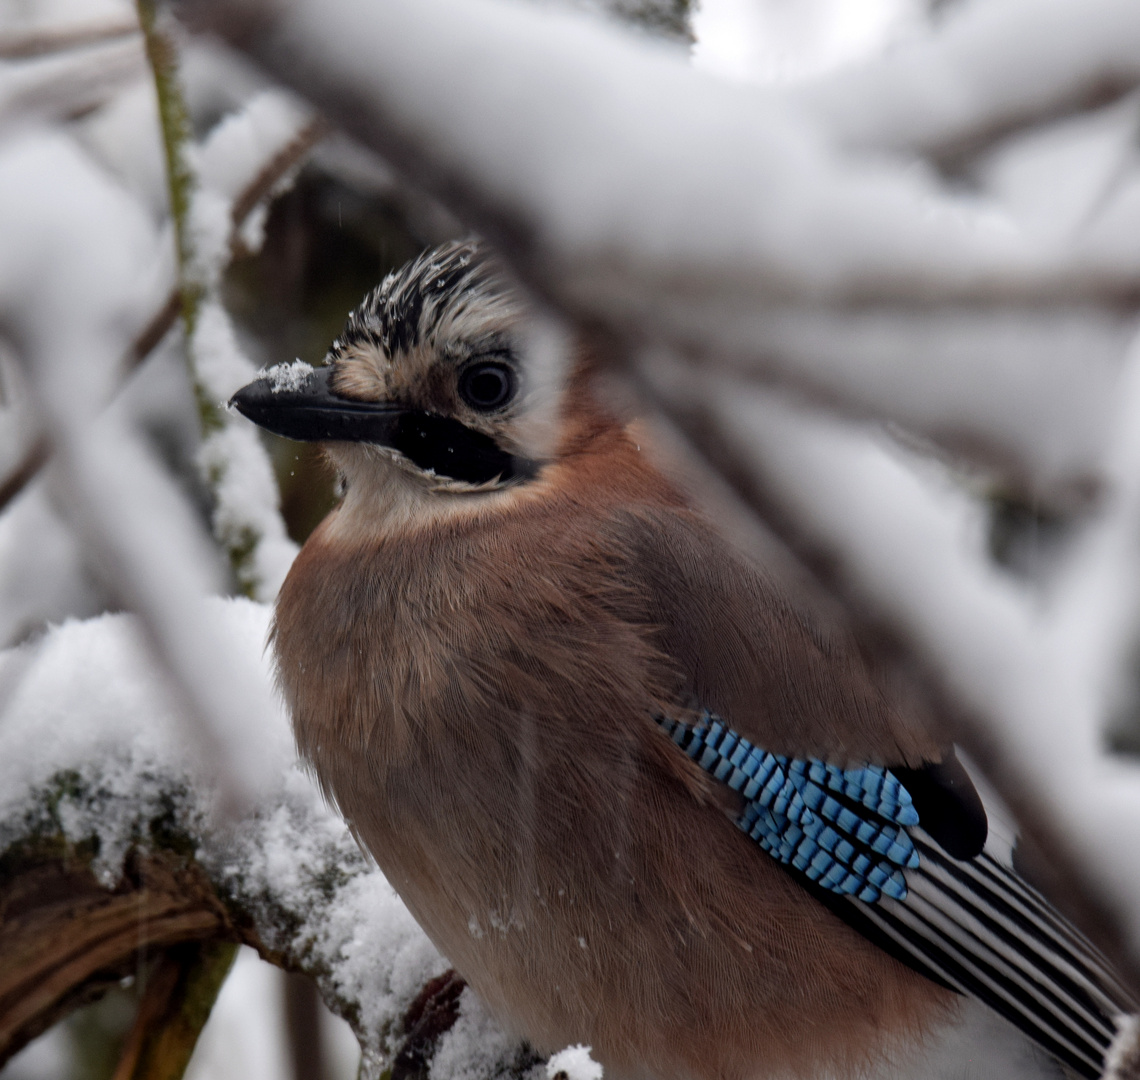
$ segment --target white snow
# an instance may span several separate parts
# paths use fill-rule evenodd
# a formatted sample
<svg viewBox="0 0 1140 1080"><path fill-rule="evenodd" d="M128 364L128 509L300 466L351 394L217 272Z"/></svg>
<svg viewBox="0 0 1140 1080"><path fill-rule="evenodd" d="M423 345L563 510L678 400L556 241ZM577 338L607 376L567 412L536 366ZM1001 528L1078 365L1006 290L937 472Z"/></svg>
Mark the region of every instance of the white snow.
<svg viewBox="0 0 1140 1080"><path fill-rule="evenodd" d="M279 494L272 465L254 425L222 408L223 425L205 435L199 454L200 467L214 495L213 525L216 538L228 549L241 549L254 537L248 567L242 569L243 584L252 588L259 599L273 599L299 549L287 534L279 510ZM257 375L254 366L240 349L230 317L215 295L202 300L193 344L198 380L213 401L223 407L234 393Z"/></svg>
<svg viewBox="0 0 1140 1080"><path fill-rule="evenodd" d="M1129 1072L1134 1071L1135 1065L1134 1058L1138 1039L1140 1039L1140 1020L1136 1017L1121 1017L1119 1024L1119 1029L1116 1037L1106 1056L1106 1067L1103 1080L1127 1080Z"/></svg>
<svg viewBox="0 0 1140 1080"><path fill-rule="evenodd" d="M196 172L201 185L233 200L252 183L269 160L292 141L312 114L300 101L277 89L260 91L239 110L230 113L214 127L196 152Z"/></svg>
<svg viewBox="0 0 1140 1080"><path fill-rule="evenodd" d="M481 1080L501 1074L507 1066L522 1070L529 1060L529 1052L519 1041L508 1034L491 1018L480 1001L468 987L461 993L459 1016L453 1027L440 1038L431 1061L429 1080ZM526 1080L540 1080L540 1069L530 1069Z"/></svg>
<svg viewBox="0 0 1140 1080"><path fill-rule="evenodd" d="M273 393L290 392L298 390L307 383L315 370L313 366L297 358L293 363L281 363L260 370L257 375L268 382Z"/></svg>
<svg viewBox="0 0 1140 1080"><path fill-rule="evenodd" d="M590 1046L576 1045L565 1049L553 1055L546 1064L546 1072L547 1080L558 1080L560 1074L564 1074L566 1080L602 1080L603 1067L590 1056Z"/></svg>
<svg viewBox="0 0 1140 1080"><path fill-rule="evenodd" d="M154 264L159 235L143 208L64 136L40 134L11 140L0 146L0 233L6 237L0 256L0 316L11 329L21 350L31 402L55 449L49 494L84 547L85 556L108 584L116 602L139 612L146 626L145 642L178 699L185 724L196 733L192 748L204 763L216 765L229 805L251 797L265 772L257 748L243 738L243 721L270 708L262 688L213 642L194 617L196 600L218 586L213 562L183 495L114 412L99 415L117 382L130 318Z"/></svg>
<svg viewBox="0 0 1140 1080"><path fill-rule="evenodd" d="M310 114L281 91L265 91L253 96L242 108L219 123L200 146L188 148L187 155L196 178L189 214L192 257L187 273L204 290L191 340L186 344L199 387L209 400L223 407L235 391L255 376L254 365L243 353L229 315L220 299L221 278L231 256L235 224L233 216L235 202L259 175L267 163L294 139ZM216 500L213 518L216 538L231 552L248 552L237 568L241 585L259 599L270 600L276 595L298 548L288 537L279 510L279 494L269 458L254 427L222 407L218 413L222 427L207 434L200 453L201 467ZM263 215L244 221L241 238L253 251L261 244ZM289 183L288 176L277 184L279 189Z"/></svg>
<svg viewBox="0 0 1140 1080"><path fill-rule="evenodd" d="M989 0L954 5L933 30L871 62L794 89L792 99L807 105L845 145L868 148L917 150L947 146L1020 119L1033 120L1064 101L1073 101L1113 78L1127 83L1140 70L1140 12L1130 0Z"/></svg>
<svg viewBox="0 0 1140 1080"><path fill-rule="evenodd" d="M74 536L51 504L42 485L34 485L17 499L0 518L0 648L15 644L39 630L46 620L60 621L69 616L92 616L103 610L106 599L85 562L82 551Z"/></svg>

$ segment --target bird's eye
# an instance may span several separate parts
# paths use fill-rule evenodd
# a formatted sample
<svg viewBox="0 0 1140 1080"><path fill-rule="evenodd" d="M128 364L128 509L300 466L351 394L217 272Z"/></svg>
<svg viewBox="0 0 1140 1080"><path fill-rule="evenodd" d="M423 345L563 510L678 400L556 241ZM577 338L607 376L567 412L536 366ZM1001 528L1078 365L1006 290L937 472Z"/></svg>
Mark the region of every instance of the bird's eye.
<svg viewBox="0 0 1140 1080"><path fill-rule="evenodd" d="M458 387L460 396L467 405L476 410L483 412L493 411L505 405L515 396L515 380L512 370L507 365L500 362L481 362L468 367L461 375Z"/></svg>

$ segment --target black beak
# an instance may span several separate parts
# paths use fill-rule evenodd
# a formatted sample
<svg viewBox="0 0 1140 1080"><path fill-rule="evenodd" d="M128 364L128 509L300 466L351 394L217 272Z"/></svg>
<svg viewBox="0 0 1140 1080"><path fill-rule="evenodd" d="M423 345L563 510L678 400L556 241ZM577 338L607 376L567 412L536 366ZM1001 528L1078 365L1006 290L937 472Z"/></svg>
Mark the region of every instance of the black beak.
<svg viewBox="0 0 1140 1080"><path fill-rule="evenodd" d="M229 404L254 423L276 434L298 441L325 441L370 442L389 446L402 417L407 411L397 406L353 400L334 394L329 384L332 369L326 366L314 369L304 380L287 383L269 376L260 377L235 393Z"/></svg>
<svg viewBox="0 0 1140 1080"><path fill-rule="evenodd" d="M424 471L476 485L513 483L534 477L538 464L502 449L490 436L468 427L454 418L391 404L360 401L338 395L329 386L331 367L317 368L302 380L287 382L265 375L239 390L229 403L244 416L271 432L297 441L358 442L377 444L397 450Z"/></svg>

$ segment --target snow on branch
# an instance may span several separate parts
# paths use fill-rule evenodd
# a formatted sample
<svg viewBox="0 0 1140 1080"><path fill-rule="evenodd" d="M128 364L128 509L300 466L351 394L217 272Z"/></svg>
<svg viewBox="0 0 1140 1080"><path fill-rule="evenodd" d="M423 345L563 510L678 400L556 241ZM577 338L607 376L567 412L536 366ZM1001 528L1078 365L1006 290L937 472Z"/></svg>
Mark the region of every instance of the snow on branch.
<svg viewBox="0 0 1140 1080"><path fill-rule="evenodd" d="M838 154L798 109L770 91L724 84L689 69L682 56L569 12L515 5L503 0L429 0L412 8L373 8L355 1L227 4L185 0L178 9L236 39L275 76L324 108L335 120L499 236L562 303L587 315L659 316L670 302L699 309L702 300L731 296L742 306L798 296L837 301L1021 297L1051 299L1102 285L1133 286L1140 264L1099 268L1002 226L970 203L952 198L921 175ZM519 83L527 85L527 108L519 108ZM260 33L243 36L254 17Z"/></svg>
<svg viewBox="0 0 1140 1080"><path fill-rule="evenodd" d="M257 207L236 205L245 190L259 190L268 163L290 154L291 145L304 139L314 122L299 105L280 94L266 93L217 126L202 147L191 146L188 117L179 87L175 44L151 0L140 0L139 13L156 87L178 260L179 286L187 355L204 432L200 463L215 498L214 533L227 553L241 588L253 597L274 598L298 548L288 537L278 509L279 497L269 458L256 432L234 421L224 407L234 392L252 378L256 370L238 346L235 330L220 297L221 276L235 248L236 223L241 220L239 241L252 251L259 247L264 214L252 214Z"/></svg>
<svg viewBox="0 0 1140 1080"><path fill-rule="evenodd" d="M193 750L216 770L222 787L234 807L250 799L266 775L258 749L241 736L248 719L269 708L263 686L219 647L193 617L197 598L216 589L212 557L183 496L118 417L99 413L117 379L126 328L159 255L160 234L142 210L63 135L33 132L0 147L0 231L7 238L0 262L0 324L23 362L31 403L55 459L50 488L56 507L73 528L119 604L140 614L150 654L180 703L180 713L196 735Z"/></svg>
<svg viewBox="0 0 1140 1080"><path fill-rule="evenodd" d="M843 145L867 149L919 151L943 157L1025 125L1133 89L1140 83L1140 10L1128 0L1090 0L1081 4L1060 0L1000 0L992 3L959 5L928 38L901 48L865 68L839 73L794 91L792 96L813 110Z"/></svg>
<svg viewBox="0 0 1140 1080"><path fill-rule="evenodd" d="M143 626L130 616L116 615L54 628L38 646L0 654L0 691L7 705L0 731L0 862L13 869L0 883L0 894L45 874L69 874L74 904L62 924L49 901L27 913L18 925L0 927L0 945L6 956L33 955L36 961L9 965L0 974L0 1064L79 986L121 962L133 972L140 941L156 950L188 941L239 941L252 945L269 961L314 976L329 1007L349 1021L364 1048L364 1078L378 1078L405 1047L405 1018L425 986L448 968L379 871L366 861L339 816L327 806L295 755L289 723L283 711L247 715L244 721L275 777L248 814L233 821L218 820L216 786L187 763L185 734L169 691L148 660ZM473 996L452 979L455 1013L442 1034L436 1031L432 1075L437 1080L519 1078L539 1062L534 1053L496 1028ZM263 649L271 609L248 601L215 599L195 604L195 614L224 650L238 654L267 685L272 675ZM97 926L86 913L93 904L99 913Z"/></svg>

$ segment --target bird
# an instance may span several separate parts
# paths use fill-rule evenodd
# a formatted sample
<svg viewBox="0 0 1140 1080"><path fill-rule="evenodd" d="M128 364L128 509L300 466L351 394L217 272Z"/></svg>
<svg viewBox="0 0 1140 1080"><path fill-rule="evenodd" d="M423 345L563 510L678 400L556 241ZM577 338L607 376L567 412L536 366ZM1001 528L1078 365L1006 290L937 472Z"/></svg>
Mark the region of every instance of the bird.
<svg viewBox="0 0 1140 1080"><path fill-rule="evenodd" d="M1017 837L983 781L855 635L849 616L819 598L776 544L746 551L724 535L650 442L645 424L609 408L597 381L598 351L583 337L562 372L534 345L535 306L484 242L464 239L428 251L390 275L352 312L321 366L269 368L230 402L252 422L287 438L320 443L340 476L341 500L306 541L279 593L270 636L299 751L329 799L437 947L501 1021L544 1053L587 1044L612 1080L763 1080L770 1077L1140 1077L1136 999L1103 955L1019 873Z"/></svg>

